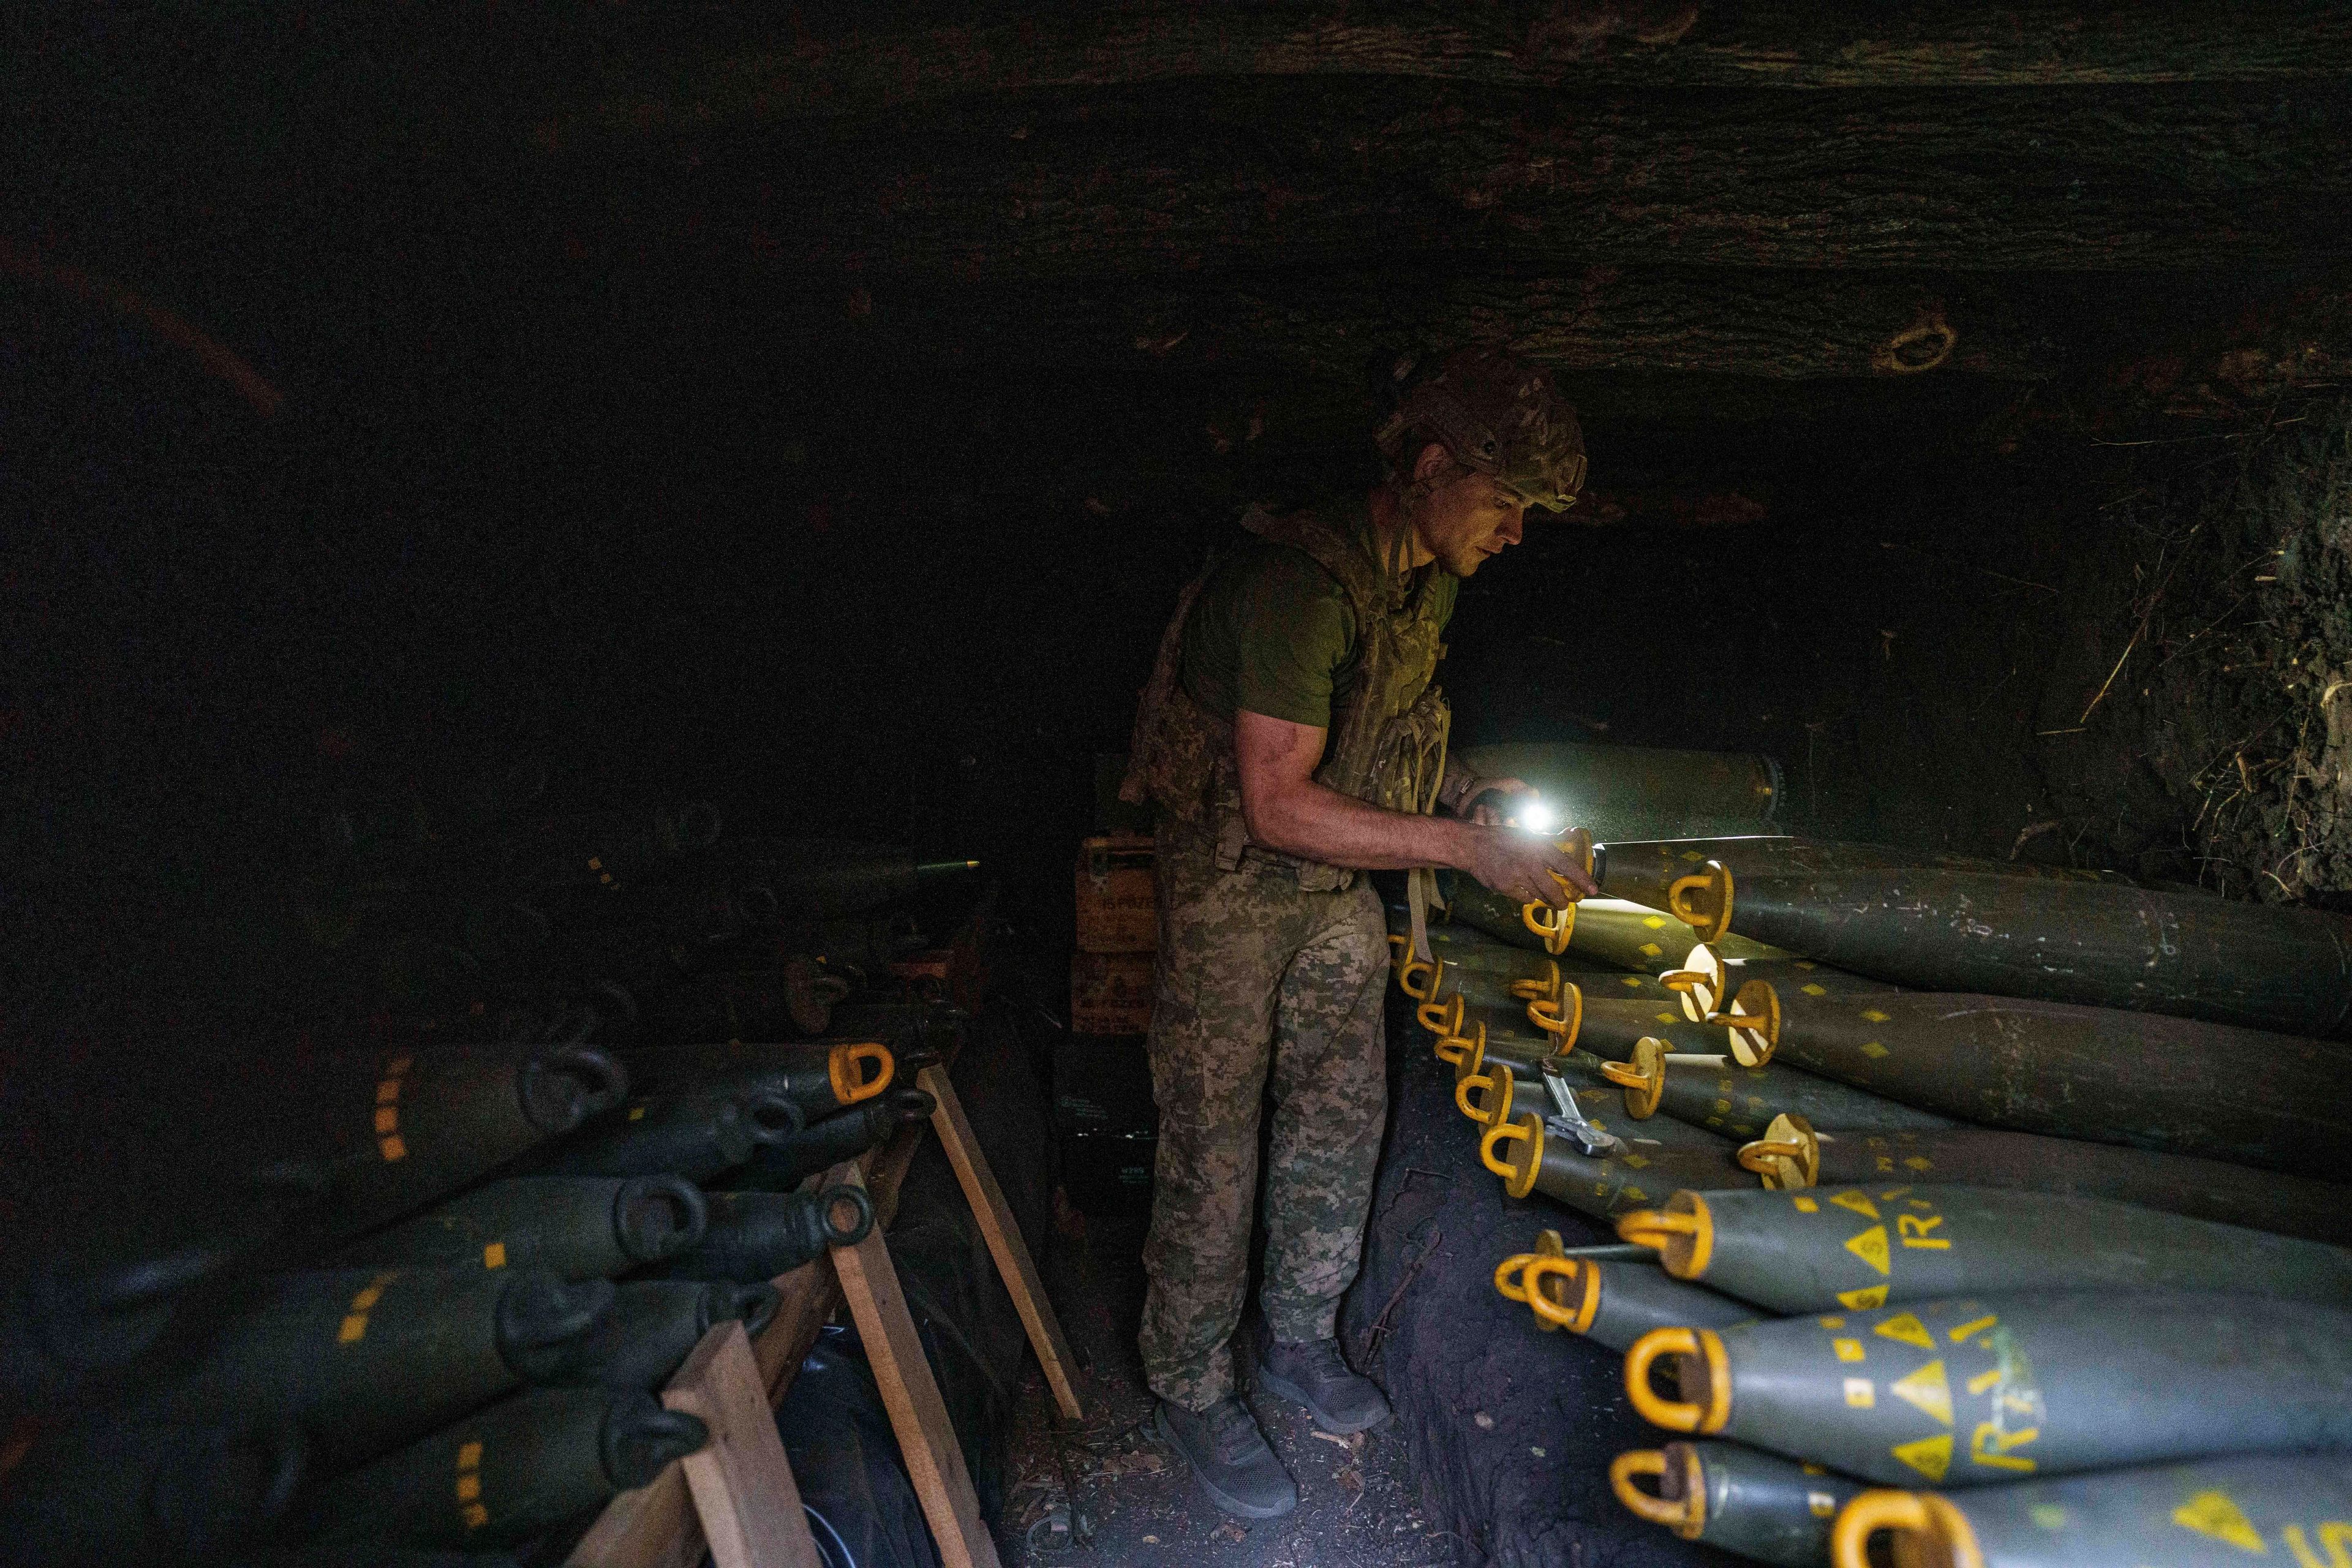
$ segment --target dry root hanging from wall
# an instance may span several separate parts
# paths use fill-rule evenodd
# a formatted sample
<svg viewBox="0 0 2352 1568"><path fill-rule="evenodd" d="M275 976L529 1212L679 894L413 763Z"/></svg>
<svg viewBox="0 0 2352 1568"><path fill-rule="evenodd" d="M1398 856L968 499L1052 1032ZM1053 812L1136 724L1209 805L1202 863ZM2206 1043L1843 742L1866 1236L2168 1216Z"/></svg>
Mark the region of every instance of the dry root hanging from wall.
<svg viewBox="0 0 2352 1568"><path fill-rule="evenodd" d="M2309 403L2252 428L2212 437L2213 456L2181 454L2174 479L2138 495L2128 610L2107 620L2100 639L2110 660L2080 718L2052 714L2058 731L2081 722L2080 742L2114 741L2132 750L2181 816L2180 842L2202 883L2228 892L2276 900L2352 893L2352 399ZM2055 739L2044 759L2055 781L2069 771Z"/></svg>

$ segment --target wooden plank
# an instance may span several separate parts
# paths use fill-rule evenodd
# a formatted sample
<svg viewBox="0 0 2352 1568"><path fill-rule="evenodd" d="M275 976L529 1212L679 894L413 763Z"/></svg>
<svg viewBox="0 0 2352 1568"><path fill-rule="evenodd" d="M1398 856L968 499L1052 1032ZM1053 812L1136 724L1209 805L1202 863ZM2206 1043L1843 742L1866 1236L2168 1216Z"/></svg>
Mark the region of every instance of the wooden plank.
<svg viewBox="0 0 2352 1568"><path fill-rule="evenodd" d="M1062 1415L1071 1421L1082 1420L1085 1415L1069 1372L1076 1363L1014 1218L943 1068L929 1067L918 1073L918 1085L932 1094L938 1105L930 1121L954 1169L1002 1277L1017 1309Z"/></svg>
<svg viewBox="0 0 2352 1568"><path fill-rule="evenodd" d="M698 1416L710 1430L707 1447L681 1461L702 1529L718 1568L825 1568L808 1527L801 1499L766 1396L767 1390L740 1321L730 1321L707 1332L662 1395L665 1406Z"/></svg>
<svg viewBox="0 0 2352 1568"><path fill-rule="evenodd" d="M691 1500L682 1464L673 1462L649 1485L615 1495L566 1559L568 1568L697 1568L702 1554L705 1538Z"/></svg>
<svg viewBox="0 0 2352 1568"><path fill-rule="evenodd" d="M855 1247L833 1249L831 1255L928 1522L946 1568L999 1568L999 1559L980 1510L960 1446L905 1300L880 1227ZM845 1163L827 1174L828 1183L862 1183L863 1173L855 1163Z"/></svg>

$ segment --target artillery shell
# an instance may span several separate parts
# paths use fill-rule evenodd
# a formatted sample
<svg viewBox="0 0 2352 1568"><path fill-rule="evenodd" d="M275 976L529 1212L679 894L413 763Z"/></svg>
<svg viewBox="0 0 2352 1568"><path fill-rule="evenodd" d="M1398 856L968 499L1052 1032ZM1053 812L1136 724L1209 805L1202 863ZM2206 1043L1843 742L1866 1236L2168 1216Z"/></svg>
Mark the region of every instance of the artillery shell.
<svg viewBox="0 0 2352 1568"><path fill-rule="evenodd" d="M1924 990L1995 994L2165 1014L2254 1028L2328 1037L2352 1020L2352 922L2328 912L2105 884L2030 880L1975 872L1860 871L1759 879L1735 885L1729 929L1835 965Z"/></svg>
<svg viewBox="0 0 2352 1568"><path fill-rule="evenodd" d="M614 1310L597 1328L572 1344L559 1371L547 1381L565 1385L590 1385L654 1391L664 1385L710 1327L726 1321L741 1321L748 1334L757 1335L773 1316L781 1299L770 1284L681 1279L631 1281L617 1287Z"/></svg>
<svg viewBox="0 0 2352 1568"><path fill-rule="evenodd" d="M2330 1304L2352 1303L2352 1250L2099 1199L1977 1186L1901 1184L1784 1191L1679 1191L1658 1211L1626 1215L1618 1226L1622 1237L1658 1247L1667 1271L1780 1312L1831 1311L1969 1294L2085 1289L2219 1290Z"/></svg>
<svg viewBox="0 0 2352 1568"><path fill-rule="evenodd" d="M275 1416L257 1425L195 1425L110 1415L80 1422L58 1431L21 1433L0 1493L0 1554L15 1563L183 1566L216 1561L226 1552L265 1542L291 1503L308 1466L308 1447L294 1422Z"/></svg>
<svg viewBox="0 0 2352 1568"><path fill-rule="evenodd" d="M247 1310L231 1321L179 1378L141 1402L142 1408L171 1420L231 1423L291 1416L300 1421L324 1465L349 1463L394 1447L522 1383L551 1376L572 1344L594 1330L612 1310L614 1288L601 1279L570 1284L532 1270L392 1268L319 1271L276 1276L261 1284Z"/></svg>
<svg viewBox="0 0 2352 1568"><path fill-rule="evenodd" d="M2352 1458L2337 1453L2212 1458L2063 1479L2033 1480L1959 1493L1863 1492L1844 1507L1832 1528L1831 1561L1839 1568L1869 1568L1871 1537L1889 1531L1896 1564L1967 1563L1990 1568L2136 1568L2156 1562L2176 1568L2241 1568L2250 1562L2285 1562L2317 1568L2352 1556Z"/></svg>
<svg viewBox="0 0 2352 1568"><path fill-rule="evenodd" d="M1908 1104L1989 1126L2223 1159L2325 1177L2340 1173L2352 1156L2352 1124L2334 1110L2352 1072L2352 1047L2142 1012L1962 994L1904 993L1860 998L1811 998L1800 993L1784 996L1780 1059Z"/></svg>
<svg viewBox="0 0 2352 1568"><path fill-rule="evenodd" d="M542 1268L568 1279L607 1278L673 1256L700 1240L706 1216L703 1194L691 1182L670 1174L622 1178L585 1176L522 1176L488 1184L401 1224L352 1243L339 1255L341 1265L397 1264L416 1266Z"/></svg>
<svg viewBox="0 0 2352 1568"><path fill-rule="evenodd" d="M906 1124L928 1120L937 1107L932 1096L919 1089L901 1088L887 1091L883 1096L809 1125L801 1132L760 1150L751 1163L730 1177L728 1184L740 1190L788 1192L807 1177L877 1146Z"/></svg>
<svg viewBox="0 0 2352 1568"><path fill-rule="evenodd" d="M1619 1455L1610 1468L1612 1485L1621 1502L1636 1516L1671 1529L1685 1540L1702 1541L1744 1557L1789 1568L1818 1568L1828 1560L1832 1522L1844 1504L1864 1489L1863 1484L1811 1463L1801 1464L1733 1442L1670 1442L1659 1450L1638 1450ZM1654 1478L1654 1492L1638 1484L1643 1477Z"/></svg>
<svg viewBox="0 0 2352 1568"><path fill-rule="evenodd" d="M830 1247L854 1245L870 1232L875 1217L870 1198L861 1186L834 1185L813 1193L719 1192L709 1194L711 1219L702 1242L667 1263L662 1271L676 1279L758 1281L772 1279L822 1255Z"/></svg>
<svg viewBox="0 0 2352 1568"><path fill-rule="evenodd" d="M624 1490L649 1484L668 1462L701 1449L709 1434L700 1419L664 1408L648 1394L597 1388L533 1388L488 1406L401 1450L318 1487L305 1504L304 1518L326 1541L373 1541L394 1544L477 1549L520 1543Z"/></svg>
<svg viewBox="0 0 2352 1568"><path fill-rule="evenodd" d="M2352 1436L2352 1312L2300 1301L2161 1289L2121 1298L2106 1291L1954 1298L1893 1308L1700 1330L1661 1329L1627 1352L1626 1388L1638 1412L1668 1430L1724 1436L1885 1484L1974 1486L2214 1454L2342 1447ZM1662 1398L1649 1376L1654 1364L1675 1356L1681 1397Z"/></svg>
<svg viewBox="0 0 2352 1568"><path fill-rule="evenodd" d="M1820 1143L1816 1184L1902 1181L2015 1188L2104 1199L2340 1246L2352 1243L2352 1188L2216 1161L2016 1132L1963 1127L1940 1130L1846 1133Z"/></svg>

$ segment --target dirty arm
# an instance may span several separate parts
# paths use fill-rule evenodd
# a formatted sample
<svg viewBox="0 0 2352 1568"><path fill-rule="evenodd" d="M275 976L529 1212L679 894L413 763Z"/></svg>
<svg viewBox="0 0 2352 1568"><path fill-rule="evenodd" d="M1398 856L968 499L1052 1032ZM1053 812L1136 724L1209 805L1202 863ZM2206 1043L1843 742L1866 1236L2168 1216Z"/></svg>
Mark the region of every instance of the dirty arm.
<svg viewBox="0 0 2352 1568"><path fill-rule="evenodd" d="M1381 809L1331 790L1313 780L1326 743L1326 731L1243 710L1235 714L1234 736L1244 822L1252 840L1268 849L1356 869L1394 869L1433 865L1465 870L1498 893L1523 901L1565 902L1549 871L1557 871L1588 892L1598 891L1577 865L1542 838L1464 820L1421 816Z"/></svg>

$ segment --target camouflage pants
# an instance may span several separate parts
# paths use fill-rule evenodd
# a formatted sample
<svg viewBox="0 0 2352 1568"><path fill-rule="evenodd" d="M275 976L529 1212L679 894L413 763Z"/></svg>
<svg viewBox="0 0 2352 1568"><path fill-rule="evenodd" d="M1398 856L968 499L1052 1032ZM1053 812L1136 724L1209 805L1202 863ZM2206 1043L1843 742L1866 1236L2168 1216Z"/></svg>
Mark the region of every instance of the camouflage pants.
<svg viewBox="0 0 2352 1568"><path fill-rule="evenodd" d="M1159 942L1150 1056L1160 1118L1153 1215L1143 1258L1150 1281L1139 1342L1150 1385L1159 1395L1188 1409L1206 1409L1234 1388L1229 1342L1244 1306L1257 1177L1261 1103L1270 1088L1275 1109L1264 1207L1267 1246L1260 1305L1274 1338L1288 1342L1330 1337L1340 1298L1354 1279L1386 1115L1382 1000L1389 970L1382 909L1368 880L1339 893L1303 891L1292 868L1248 860L1232 873L1216 869L1213 842L1200 832L1163 826L1158 837Z"/></svg>

